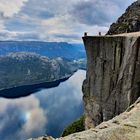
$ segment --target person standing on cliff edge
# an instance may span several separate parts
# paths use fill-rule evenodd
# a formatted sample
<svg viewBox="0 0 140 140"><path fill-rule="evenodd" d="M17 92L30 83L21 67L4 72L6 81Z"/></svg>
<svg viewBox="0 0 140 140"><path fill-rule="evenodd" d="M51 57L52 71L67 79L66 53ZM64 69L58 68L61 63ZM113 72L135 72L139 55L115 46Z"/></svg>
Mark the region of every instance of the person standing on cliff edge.
<svg viewBox="0 0 140 140"><path fill-rule="evenodd" d="M85 38L87 36L87 32L85 32L84 34Z"/></svg>

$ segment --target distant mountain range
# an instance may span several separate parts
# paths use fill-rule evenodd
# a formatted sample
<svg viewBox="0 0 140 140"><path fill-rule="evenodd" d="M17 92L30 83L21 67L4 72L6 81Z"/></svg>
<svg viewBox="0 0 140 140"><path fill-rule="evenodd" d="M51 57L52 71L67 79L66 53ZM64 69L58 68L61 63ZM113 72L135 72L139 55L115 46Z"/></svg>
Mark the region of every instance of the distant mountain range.
<svg viewBox="0 0 140 140"><path fill-rule="evenodd" d="M12 52L33 52L39 54L43 56L46 56L50 58L54 58L59 57L67 59L74 59L85 58L86 56L84 46L81 44L71 44L64 42L47 42L29 41L0 41L0 55L5 55Z"/></svg>
<svg viewBox="0 0 140 140"><path fill-rule="evenodd" d="M57 58L51 59L45 56L42 56L34 53L20 52L18 53L11 53L7 55L3 56L0 56L0 89L3 89L18 86L31 84L35 84L43 82L52 81L67 77L68 77L74 73L78 68L78 63L70 60L59 58L61 57Z"/></svg>

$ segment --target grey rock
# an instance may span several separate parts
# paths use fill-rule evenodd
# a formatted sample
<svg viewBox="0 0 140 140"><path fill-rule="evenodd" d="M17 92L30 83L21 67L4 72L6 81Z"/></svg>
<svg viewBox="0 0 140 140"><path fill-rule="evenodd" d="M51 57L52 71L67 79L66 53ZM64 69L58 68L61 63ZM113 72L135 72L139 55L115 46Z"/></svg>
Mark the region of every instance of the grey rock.
<svg viewBox="0 0 140 140"><path fill-rule="evenodd" d="M107 34L111 35L114 34L126 33L127 31L127 33L130 32L135 32L140 31L140 2L139 0L135 2L132 5L127 8L125 12L116 22L117 23L114 23L111 25L109 30Z"/></svg>
<svg viewBox="0 0 140 140"><path fill-rule="evenodd" d="M55 140L140 140L140 98L138 98L140 95L140 43L140 32L136 32L138 33L122 34L114 36L95 36L93 37L87 36L83 38L87 54L87 75L86 79L83 84L83 88L85 109L85 125L88 130L78 133L73 134L63 138L59 138ZM42 138L34 139L35 140L42 140Z"/></svg>
<svg viewBox="0 0 140 140"><path fill-rule="evenodd" d="M83 38L87 54L87 76L84 82L83 87L84 98L83 96L85 107L85 113L86 117L85 122L86 129L94 127L100 124L101 122L110 120L117 115L125 111L131 104L135 102L140 95L140 38L140 33L134 33L130 34L125 34L114 36L100 36L90 37L88 36Z"/></svg>
<svg viewBox="0 0 140 140"><path fill-rule="evenodd" d="M47 136L43 136L39 138L33 138L27 140L55 140L51 137Z"/></svg>
<svg viewBox="0 0 140 140"><path fill-rule="evenodd" d="M60 58L51 59L45 56L41 56L35 53L22 52L19 52L15 53L11 53L7 55L3 56L0 56L0 90L25 85L38 84L38 83L54 81L60 79L71 76L78 68L78 64L77 64L72 61Z"/></svg>

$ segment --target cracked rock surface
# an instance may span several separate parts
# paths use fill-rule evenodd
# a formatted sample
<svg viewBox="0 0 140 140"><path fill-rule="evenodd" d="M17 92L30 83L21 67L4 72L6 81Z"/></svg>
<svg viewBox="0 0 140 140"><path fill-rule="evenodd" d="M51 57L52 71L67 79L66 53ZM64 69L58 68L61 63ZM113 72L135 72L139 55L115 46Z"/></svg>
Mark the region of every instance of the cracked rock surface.
<svg viewBox="0 0 140 140"><path fill-rule="evenodd" d="M85 117L86 115L85 123L86 129L89 129L95 127L101 123L109 120L123 112L132 104L137 100L140 95L140 36L140 32L134 33L120 34L113 36L87 36L83 38L87 54L87 74L86 79L83 84L84 101L85 109Z"/></svg>

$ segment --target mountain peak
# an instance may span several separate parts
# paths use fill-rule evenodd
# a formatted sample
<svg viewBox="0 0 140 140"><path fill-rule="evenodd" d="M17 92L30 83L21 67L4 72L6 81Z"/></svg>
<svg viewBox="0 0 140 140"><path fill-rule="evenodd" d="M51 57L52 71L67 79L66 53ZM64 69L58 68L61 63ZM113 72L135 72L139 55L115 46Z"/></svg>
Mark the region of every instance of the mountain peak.
<svg viewBox="0 0 140 140"><path fill-rule="evenodd" d="M133 3L128 7L123 15L119 18L118 19L115 24L114 22L110 27L110 28L107 34L111 35L114 34L127 33L131 32L135 32L140 31L140 0L137 0L137 1Z"/></svg>

